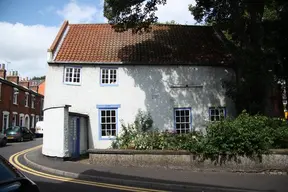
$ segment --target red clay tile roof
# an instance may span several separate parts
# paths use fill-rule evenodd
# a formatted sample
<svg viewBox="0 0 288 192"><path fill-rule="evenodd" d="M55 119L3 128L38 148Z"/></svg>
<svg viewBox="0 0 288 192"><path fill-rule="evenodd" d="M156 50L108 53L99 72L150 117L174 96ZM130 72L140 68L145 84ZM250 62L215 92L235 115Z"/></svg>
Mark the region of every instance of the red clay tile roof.
<svg viewBox="0 0 288 192"><path fill-rule="evenodd" d="M204 26L167 25L153 25L150 33L134 34L130 31L120 33L116 32L109 24L69 24L69 28L67 34L64 38L63 42L58 45L60 47L54 60L56 62L113 62L140 63L147 64L151 63L158 64L197 64L201 63L230 65L231 57L223 43L218 37L212 27Z"/></svg>

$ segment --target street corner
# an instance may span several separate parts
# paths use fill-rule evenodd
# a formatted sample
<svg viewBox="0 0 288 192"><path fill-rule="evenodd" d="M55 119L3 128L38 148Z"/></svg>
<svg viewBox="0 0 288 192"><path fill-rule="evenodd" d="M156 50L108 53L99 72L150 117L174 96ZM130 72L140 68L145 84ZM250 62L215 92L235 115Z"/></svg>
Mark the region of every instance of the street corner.
<svg viewBox="0 0 288 192"><path fill-rule="evenodd" d="M82 179L72 178L78 176L71 173L69 176L68 172L63 172L65 171L58 170L58 172L54 169L50 168L50 170L48 170L49 168L38 164L31 161L27 158L27 154L38 150L43 146L41 145L35 147L21 151L12 155L9 159L9 162L15 167L21 171L35 176L53 180L71 183L91 186L108 189L110 189L122 191L132 191L155 192L164 192L164 190L151 189L149 188L135 187L123 185L119 185L101 182L96 182ZM55 174L51 174L46 172L53 172L53 170ZM21 161L22 157L26 163ZM58 176L59 174L65 175L67 176Z"/></svg>

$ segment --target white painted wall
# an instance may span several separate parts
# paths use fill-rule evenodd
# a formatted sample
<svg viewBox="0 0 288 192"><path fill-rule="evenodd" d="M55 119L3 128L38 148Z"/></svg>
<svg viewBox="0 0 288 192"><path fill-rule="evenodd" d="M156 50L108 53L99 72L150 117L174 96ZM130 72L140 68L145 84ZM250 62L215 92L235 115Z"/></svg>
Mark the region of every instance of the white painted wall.
<svg viewBox="0 0 288 192"><path fill-rule="evenodd" d="M108 140L99 140L98 133L98 129L99 125L97 104L122 104L118 111L118 120L123 120L126 122L133 122L139 108L150 111L156 126L161 129L174 129L173 109L176 107L192 107L192 121L193 129L197 130L202 129L208 120L209 114L208 112L209 106L226 106L228 115L234 115L234 106L232 101L225 96L225 91L222 87L222 79L228 79L232 77L233 73L232 69L228 69L217 67L168 66L127 66L119 67L118 74L119 86L115 87L100 87L100 68L97 66L82 66L82 80L81 85L67 85L63 83L64 66L49 65L46 79L45 102L44 108L54 106L68 104L73 106L68 110L71 112L83 113L89 115L89 148L109 148L112 142ZM175 89L169 87L174 84L188 84L203 85L203 88ZM54 112L44 112L45 125L48 120L56 123ZM59 136L59 139L64 138ZM52 143L55 139L50 141ZM58 128L60 128L60 122Z"/></svg>
<svg viewBox="0 0 288 192"><path fill-rule="evenodd" d="M42 154L49 156L63 157L65 156L64 137L64 108L57 108L55 109L49 109L44 112L44 115L45 121L43 125L43 139Z"/></svg>

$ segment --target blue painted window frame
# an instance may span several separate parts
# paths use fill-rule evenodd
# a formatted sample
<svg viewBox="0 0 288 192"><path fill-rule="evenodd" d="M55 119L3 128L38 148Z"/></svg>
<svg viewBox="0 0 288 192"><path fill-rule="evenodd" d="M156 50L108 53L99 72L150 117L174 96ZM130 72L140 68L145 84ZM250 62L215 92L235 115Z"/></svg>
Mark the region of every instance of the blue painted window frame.
<svg viewBox="0 0 288 192"><path fill-rule="evenodd" d="M189 122L190 126L189 131L190 133L193 129L192 128L192 108L190 107L180 107L182 108L177 107L179 108L174 108L173 110L174 124L174 130L177 134L176 123L176 110L189 110L190 124Z"/></svg>
<svg viewBox="0 0 288 192"><path fill-rule="evenodd" d="M211 115L212 117L211 111L217 109L223 109L224 111L224 119L225 119L227 114L227 110L225 106L221 106L219 107L209 107L209 121L210 121L213 122L217 122L217 120L213 120L213 121L211 119ZM220 122L220 118L219 116L219 120ZM220 112L219 113L220 115Z"/></svg>
<svg viewBox="0 0 288 192"><path fill-rule="evenodd" d="M119 78L118 67L100 67L100 86L103 87L115 87L119 86ZM106 83L102 83L102 70L106 70L104 69L109 70L114 70L112 69L116 70L116 83L114 84ZM110 78L109 76L108 78Z"/></svg>
<svg viewBox="0 0 288 192"><path fill-rule="evenodd" d="M64 66L63 75L63 83L67 85L71 85L80 86L82 83L82 68L81 66L69 65L68 66ZM80 68L80 76L79 83L71 82L66 82L66 68L73 68L74 71L74 68Z"/></svg>
<svg viewBox="0 0 288 192"><path fill-rule="evenodd" d="M118 135L118 109L122 106L119 104L110 104L106 105L96 105L96 108L98 108L98 121L99 133L98 131L99 137L98 135L99 140L115 140L117 135ZM102 134L101 119L101 111L103 111L104 110L115 110L116 124L116 135L114 136L106 136L108 137L104 136L103 138Z"/></svg>

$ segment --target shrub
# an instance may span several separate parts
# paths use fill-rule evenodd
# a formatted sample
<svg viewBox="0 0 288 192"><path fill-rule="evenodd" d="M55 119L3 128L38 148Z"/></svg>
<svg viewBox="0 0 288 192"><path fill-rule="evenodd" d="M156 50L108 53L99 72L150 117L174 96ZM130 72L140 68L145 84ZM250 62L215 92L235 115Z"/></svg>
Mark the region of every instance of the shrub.
<svg viewBox="0 0 288 192"><path fill-rule="evenodd" d="M153 130L153 120L150 114L150 113L140 110L138 110L138 112L135 118L134 124L128 124L126 125L122 120L121 125L121 130L120 136L117 136L115 141L113 142L112 143L112 148L125 148L123 149L131 148L135 148L135 145L140 146L139 142L141 142L141 137L145 136L145 132Z"/></svg>
<svg viewBox="0 0 288 192"><path fill-rule="evenodd" d="M245 155L250 156L267 153L270 148L279 148L288 147L288 126L286 121L266 117L259 115L252 116L244 111L235 119L226 119L219 122L213 122L208 125L206 131L207 133L204 135L198 132L193 132L185 134L179 134L167 131L162 132L154 128L153 127L153 120L148 112L139 111L135 119L134 124L126 124L122 123L122 132L113 144L113 148L131 148L141 150L151 149L168 150L187 150L194 153L200 153L206 155L228 154L231 155Z"/></svg>
<svg viewBox="0 0 288 192"><path fill-rule="evenodd" d="M207 133L206 137L207 141L207 146L206 153L219 153L224 154L228 153L233 155L238 154L252 155L267 152L269 148L273 142L269 134L269 130L266 124L268 118L263 116L251 116L245 112L243 112L234 120L228 119L220 122L210 124L207 129Z"/></svg>

